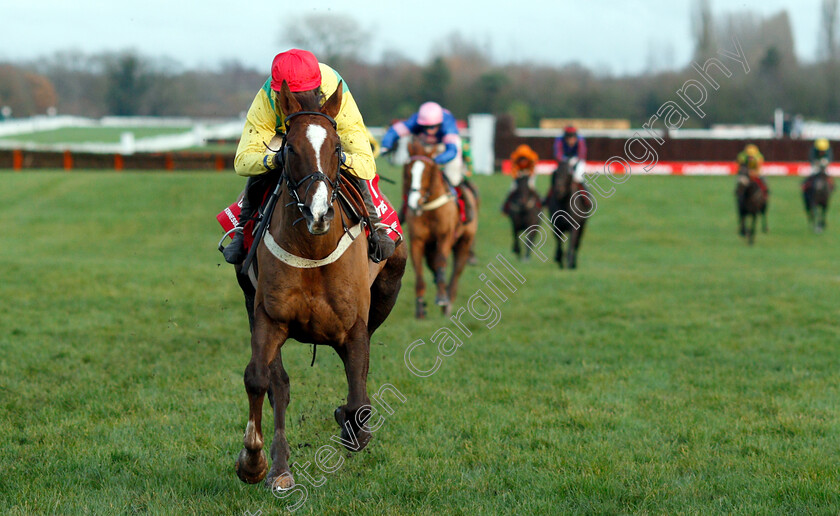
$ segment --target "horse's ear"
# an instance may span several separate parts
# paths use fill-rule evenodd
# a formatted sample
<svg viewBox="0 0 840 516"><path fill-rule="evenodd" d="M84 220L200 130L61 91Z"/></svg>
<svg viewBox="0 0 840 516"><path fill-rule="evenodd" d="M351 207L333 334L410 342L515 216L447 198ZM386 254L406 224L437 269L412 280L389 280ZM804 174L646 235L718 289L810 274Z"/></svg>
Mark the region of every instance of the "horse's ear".
<svg viewBox="0 0 840 516"><path fill-rule="evenodd" d="M286 81L284 80L281 85L278 98L282 112L285 116L289 116L291 114L296 113L301 111L301 107L299 103L292 93Z"/></svg>
<svg viewBox="0 0 840 516"><path fill-rule="evenodd" d="M321 112L333 118L337 116L341 107L343 91L343 81L340 80L334 93L329 97L321 108Z"/></svg>

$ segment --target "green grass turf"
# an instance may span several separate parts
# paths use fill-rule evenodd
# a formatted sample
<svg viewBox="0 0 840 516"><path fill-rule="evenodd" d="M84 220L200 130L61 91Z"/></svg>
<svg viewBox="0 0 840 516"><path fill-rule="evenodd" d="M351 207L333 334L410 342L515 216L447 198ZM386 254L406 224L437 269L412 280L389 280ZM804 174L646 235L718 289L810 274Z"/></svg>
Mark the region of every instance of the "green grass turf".
<svg viewBox="0 0 840 516"><path fill-rule="evenodd" d="M137 139L150 137L185 133L192 129L188 126L181 127L99 127L77 128L66 128L15 135L2 136L0 139L37 143L84 143L88 142L107 143L119 143L122 132L132 132Z"/></svg>
<svg viewBox="0 0 840 516"><path fill-rule="evenodd" d="M502 320L491 330L469 321L473 336L429 378L414 377L402 363L406 346L447 324L435 311L423 322L413 320L413 281L410 267L395 311L372 341L369 391L390 382L405 395L364 452L351 456L321 487L312 488L300 514L593 514L801 514L837 514L840 509L840 332L836 321L840 312L840 216L831 212L827 234L817 236L807 230L795 179L771 179L770 231L749 248L736 236L731 178L631 177L610 200L601 200L582 247L579 271L561 271L551 263L514 264L528 281L500 307ZM246 315L232 272L214 248L221 233L214 217L244 185L234 174L72 173L0 173L0 220L6 236L0 251L0 444L0 509L5 514L281 514L285 505L261 487L241 484L232 471L248 415L242 375L250 354ZM293 461L308 463L337 430L331 413L347 394L339 358L324 348L310 369L310 347L289 341L283 352L292 387L287 426ZM475 178L483 194L478 257L486 265L498 252L510 257L509 226L497 211L509 183L507 178ZM465 271L458 305L482 286L479 266ZM413 360L428 367L434 359L434 344L418 348ZM266 402L266 430L272 421Z"/></svg>

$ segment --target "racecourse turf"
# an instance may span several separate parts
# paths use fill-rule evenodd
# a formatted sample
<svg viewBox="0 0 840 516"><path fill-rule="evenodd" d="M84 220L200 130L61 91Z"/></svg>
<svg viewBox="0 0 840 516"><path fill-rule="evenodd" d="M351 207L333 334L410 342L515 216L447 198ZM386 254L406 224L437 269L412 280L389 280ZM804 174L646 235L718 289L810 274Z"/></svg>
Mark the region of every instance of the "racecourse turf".
<svg viewBox="0 0 840 516"><path fill-rule="evenodd" d="M466 270L456 308L478 291L490 294L479 276L498 253L506 257L527 281L499 307L501 318L492 329L467 315L463 319L473 334L431 377L418 378L404 365L404 350L418 338L426 341L411 355L418 366L431 368L437 352L429 337L448 322L434 309L426 321L414 321L413 274L409 266L395 311L372 339L369 392L390 383L405 396L404 404L389 395L392 410L365 451L350 456L331 474L307 468L321 487L308 486L308 498L297 514L805 514L840 513L840 215L830 213L827 233L817 236L807 229L796 179L771 177L770 228L751 249L736 235L732 178L631 176L610 199L601 199L587 229L577 272L535 259L525 265L512 260L509 224L498 211L509 180L500 176L474 179L483 195L477 251L480 265ZM8 514L282 514L288 504L258 485L243 485L233 472L249 410L241 376L250 356L247 318L232 271L215 248L221 233L214 216L235 197L244 182L230 173L0 172L0 219L5 237L0 248L0 512ZM316 453L337 431L332 412L347 394L341 361L330 349L321 349L312 368L310 347L290 341L283 349L292 389L287 426L293 462L314 463ZM266 402L264 427L269 445L272 419Z"/></svg>

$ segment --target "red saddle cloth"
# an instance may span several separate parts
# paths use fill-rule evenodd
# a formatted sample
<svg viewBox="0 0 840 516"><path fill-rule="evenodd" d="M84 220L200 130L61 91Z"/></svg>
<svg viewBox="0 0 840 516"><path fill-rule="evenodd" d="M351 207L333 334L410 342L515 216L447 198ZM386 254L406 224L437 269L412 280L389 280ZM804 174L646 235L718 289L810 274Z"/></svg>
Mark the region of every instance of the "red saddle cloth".
<svg viewBox="0 0 840 516"><path fill-rule="evenodd" d="M399 221L397 212L382 194L379 188L379 176L377 175L372 179L367 181L369 185L373 201L382 223L388 226L387 233L394 242L398 242L402 237L402 229ZM238 222L241 211L241 201L238 201L226 208L217 215L217 219L226 233L234 228ZM253 235L256 225L255 221L249 221L244 228L244 232L245 238L244 242L246 250L250 248L253 243ZM366 227L366 235L371 231Z"/></svg>
<svg viewBox="0 0 840 516"><path fill-rule="evenodd" d="M454 187L457 194L457 203L459 214L459 219L461 223L466 223L466 209L463 191L464 186Z"/></svg>

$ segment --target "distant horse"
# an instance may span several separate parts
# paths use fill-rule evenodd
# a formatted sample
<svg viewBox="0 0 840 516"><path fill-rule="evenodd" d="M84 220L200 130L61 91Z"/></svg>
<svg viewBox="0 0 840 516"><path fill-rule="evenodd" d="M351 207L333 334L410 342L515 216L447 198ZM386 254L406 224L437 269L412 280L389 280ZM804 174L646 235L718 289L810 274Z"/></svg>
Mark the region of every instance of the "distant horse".
<svg viewBox="0 0 840 516"><path fill-rule="evenodd" d="M245 370L244 381L249 401L249 417L244 436L244 446L236 461L236 473L243 482L255 483L265 478L267 487L287 489L295 485L289 467L290 448L285 435L286 408L290 400L289 377L283 366L281 348L288 338L308 343L332 346L343 361L348 385L347 403L336 409L335 416L348 449L359 452L370 440L370 430L366 423L371 414L366 385L369 362L369 338L388 316L397 298L406 261L406 246L398 246L391 258L378 264L370 263L362 225L346 229L343 224L330 223L340 209L336 193L340 186L340 158L342 150L334 119L341 107L342 85L321 107L315 95L292 94L284 81L279 97L287 128L282 151L286 161L278 179L282 189L264 238L257 245L258 272L256 289L240 267L236 274L245 295L251 330L251 359ZM274 411L274 430L271 448L272 467L266 478L268 468L261 425L263 399L267 392Z"/></svg>
<svg viewBox="0 0 840 516"><path fill-rule="evenodd" d="M525 256L521 256L520 235L529 228L539 224L539 212L542 208L539 195L530 185L529 177L523 176L516 179L514 189L509 195L505 203L505 213L511 218L513 233L513 253L519 258L527 261L530 257L531 248L526 246Z"/></svg>
<svg viewBox="0 0 840 516"><path fill-rule="evenodd" d="M803 193L805 207L809 222L813 226L816 233L822 233L826 226L826 215L830 199L833 189L833 185L827 174L825 165L819 165L817 172L807 181Z"/></svg>
<svg viewBox="0 0 840 516"><path fill-rule="evenodd" d="M425 318L425 283L423 275L423 259L432 272L437 289L435 302L447 316L451 312L452 303L456 299L458 281L470 256L470 251L477 233L478 217L465 224L461 220L456 196L447 182L441 169L432 158L433 150L414 139L408 147L410 157L404 168L403 191L407 198L406 223L412 263L415 273L415 287L416 299L415 314L417 318ZM450 254L453 259L453 268L447 285L445 277L445 271ZM463 195L475 206L475 200L469 188L463 188Z"/></svg>
<svg viewBox="0 0 840 516"><path fill-rule="evenodd" d="M577 255L583 236L588 215L591 211L587 193L582 189L575 188L572 170L567 161L562 161L552 175L551 184L546 200L547 210L554 226L557 239L557 244L555 260L562 269L565 265L570 269L577 269ZM565 263L563 254L563 243L569 239L568 249Z"/></svg>
<svg viewBox="0 0 840 516"><path fill-rule="evenodd" d="M755 236L758 216L760 215L762 220L762 231L767 234L768 228L766 214L768 199L767 193L761 187L757 181L749 177L745 169L739 172L735 193L737 209L739 217L739 231L740 235L746 237L749 245L753 245ZM747 218L751 219L749 225L746 224Z"/></svg>

